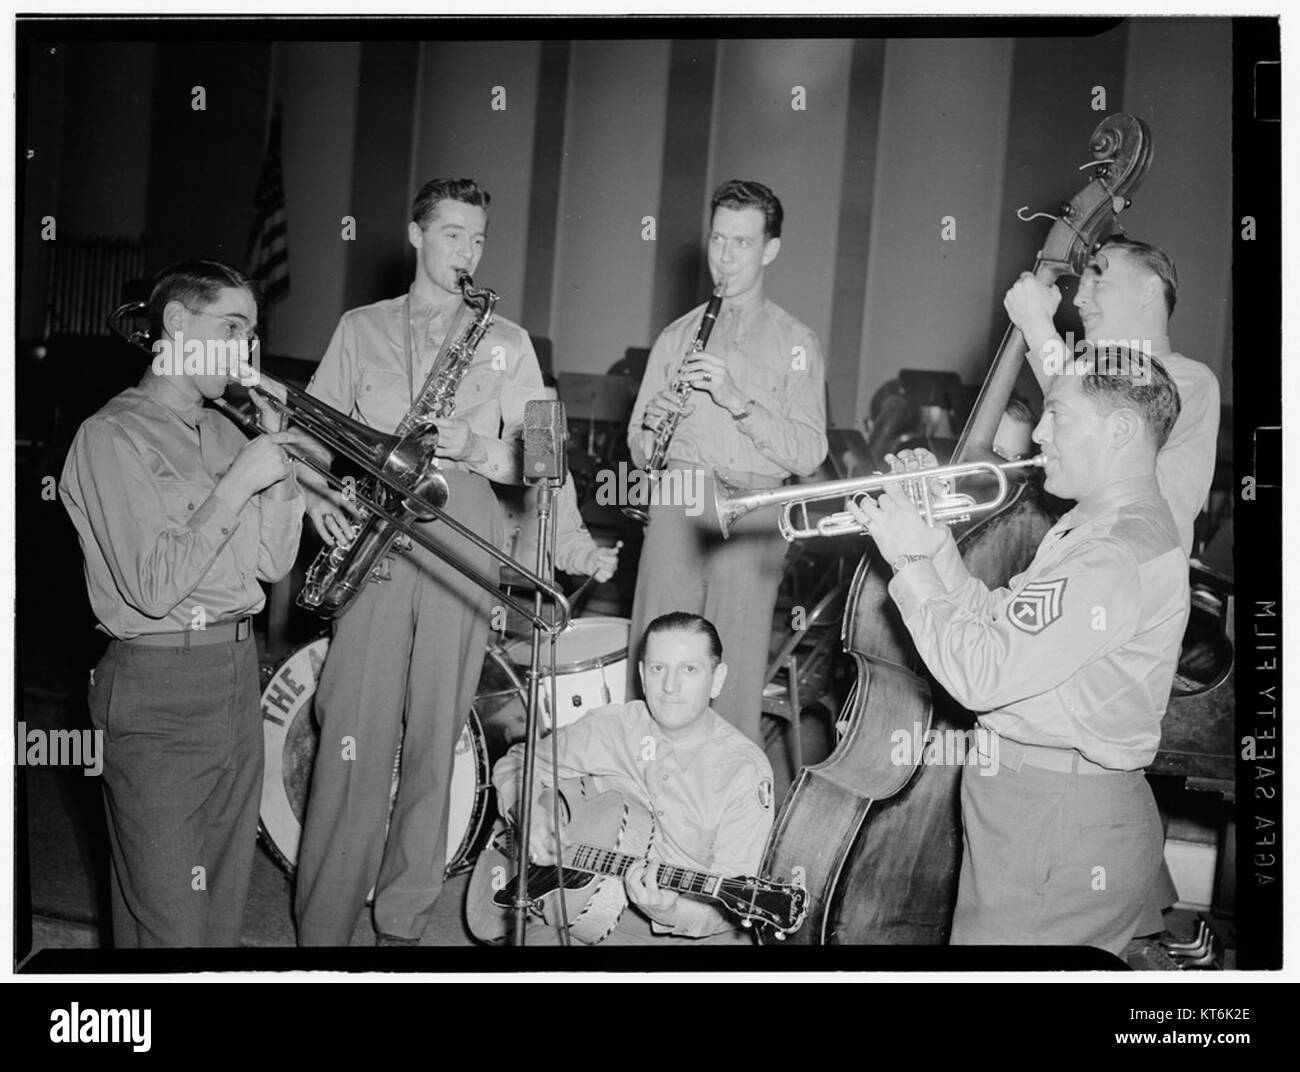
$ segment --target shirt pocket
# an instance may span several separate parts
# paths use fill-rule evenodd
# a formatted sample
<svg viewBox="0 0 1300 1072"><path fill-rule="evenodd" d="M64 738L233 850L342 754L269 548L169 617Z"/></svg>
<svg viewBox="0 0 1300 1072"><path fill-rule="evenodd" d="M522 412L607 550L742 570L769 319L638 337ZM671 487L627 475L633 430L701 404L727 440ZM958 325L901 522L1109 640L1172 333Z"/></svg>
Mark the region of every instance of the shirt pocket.
<svg viewBox="0 0 1300 1072"><path fill-rule="evenodd" d="M706 869L711 866L714 856L714 847L717 831L716 827L697 822L694 818L684 816L678 828L682 850Z"/></svg>
<svg viewBox="0 0 1300 1072"><path fill-rule="evenodd" d="M165 519L171 527L185 526L193 514L210 496L215 485L197 481L158 480L157 486L164 505Z"/></svg>
<svg viewBox="0 0 1300 1072"><path fill-rule="evenodd" d="M780 410L785 388L785 377L782 372L761 366L746 365L741 377L736 377L744 388L750 395L776 409Z"/></svg>
<svg viewBox="0 0 1300 1072"><path fill-rule="evenodd" d="M476 354L476 360L463 378L456 393L458 407L468 409L481 405L486 400L499 395L507 367L507 358L505 350L499 343L490 343L489 339L481 344Z"/></svg>
<svg viewBox="0 0 1300 1072"><path fill-rule="evenodd" d="M399 372L367 366L362 369L355 406L365 423L380 431L391 432L399 425L411 408L411 388L407 377Z"/></svg>

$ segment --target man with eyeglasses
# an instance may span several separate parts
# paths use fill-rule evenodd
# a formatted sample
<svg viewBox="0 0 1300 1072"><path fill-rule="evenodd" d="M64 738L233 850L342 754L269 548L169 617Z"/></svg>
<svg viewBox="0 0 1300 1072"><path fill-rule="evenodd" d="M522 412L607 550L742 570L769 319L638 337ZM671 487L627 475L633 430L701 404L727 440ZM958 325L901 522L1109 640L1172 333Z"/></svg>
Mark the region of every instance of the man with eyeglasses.
<svg viewBox="0 0 1300 1072"><path fill-rule="evenodd" d="M258 581L276 582L291 569L297 550L305 504L283 445L303 439L281 429L280 416L253 391L264 427L275 430L250 442L229 419L202 404L224 393L229 368L204 367L210 354L230 355L229 343L253 339L258 307L251 280L227 265L204 261L174 265L158 275L147 306L156 359L137 386L119 394L80 427L66 460L59 491L81 541L89 599L100 630L112 639L88 682L92 725L103 737L103 780L109 832L114 943L116 947L237 946L253 860L263 763L259 667L250 621L266 601Z"/></svg>

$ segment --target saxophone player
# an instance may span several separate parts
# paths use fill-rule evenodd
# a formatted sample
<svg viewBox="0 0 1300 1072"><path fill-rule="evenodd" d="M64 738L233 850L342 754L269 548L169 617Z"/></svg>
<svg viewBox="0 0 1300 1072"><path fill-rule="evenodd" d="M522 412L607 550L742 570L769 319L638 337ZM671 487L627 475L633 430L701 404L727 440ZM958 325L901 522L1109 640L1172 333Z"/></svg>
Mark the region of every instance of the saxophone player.
<svg viewBox="0 0 1300 1072"><path fill-rule="evenodd" d="M441 889L454 747L473 698L486 648L492 596L441 560L418 547L391 560L391 581L368 584L337 622L315 701L321 732L300 847L295 902L300 945L348 945L372 886L374 927L379 945L417 944ZM315 397L381 431L392 433L420 394L444 340L458 339L473 322L457 280L476 270L486 242L489 194L472 179L440 179L427 182L414 199L407 236L417 255L413 282L406 294L344 313L308 389ZM505 528L490 483L520 483L520 441L525 402L542 396L542 377L529 336L521 327L496 316L455 390L455 415L437 421L439 458L450 489L446 511L462 523L501 547ZM319 494L309 505L309 517L326 543L349 540L352 523L344 501ZM434 523L427 533L479 574L496 578L496 562ZM386 832L394 758L401 744L401 776Z"/></svg>
<svg viewBox="0 0 1300 1072"><path fill-rule="evenodd" d="M704 503L711 504L713 473L748 489L779 486L788 476L812 474L827 452L824 364L816 334L764 295L764 275L780 251L783 209L774 192L759 182L732 180L719 185L712 196L707 261L714 286L721 286L722 306L706 347L684 358L701 335L702 306L667 326L653 346L628 429L633 461L644 466L654 448L657 430L678 413L682 415L665 452L667 470L703 471ZM632 620L631 650L638 651L646 624L665 612L684 611L700 614L716 623L732 667L714 709L761 746L761 699L772 621L785 551L771 511L759 511L745 520L730 540L723 541L710 505L700 517L662 498L652 503L637 579ZM682 382L690 387L687 398L674 389ZM640 686L630 674L629 696Z"/></svg>

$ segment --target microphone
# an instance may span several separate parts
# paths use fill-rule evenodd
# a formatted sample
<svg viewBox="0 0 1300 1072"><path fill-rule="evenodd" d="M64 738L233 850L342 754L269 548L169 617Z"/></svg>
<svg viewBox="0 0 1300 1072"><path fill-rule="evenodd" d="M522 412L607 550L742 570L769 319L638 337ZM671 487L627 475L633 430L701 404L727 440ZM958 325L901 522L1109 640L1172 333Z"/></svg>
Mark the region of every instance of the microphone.
<svg viewBox="0 0 1300 1072"><path fill-rule="evenodd" d="M563 483L567 473L567 462L565 446L567 435L564 404L557 400L533 400L525 404L523 471L524 480L528 483L553 482L558 485Z"/></svg>

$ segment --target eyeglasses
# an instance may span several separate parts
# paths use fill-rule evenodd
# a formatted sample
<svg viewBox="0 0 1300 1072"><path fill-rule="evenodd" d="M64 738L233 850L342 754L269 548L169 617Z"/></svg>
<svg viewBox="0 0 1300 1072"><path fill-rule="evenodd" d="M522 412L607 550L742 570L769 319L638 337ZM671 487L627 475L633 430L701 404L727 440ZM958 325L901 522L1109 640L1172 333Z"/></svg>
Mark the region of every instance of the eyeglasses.
<svg viewBox="0 0 1300 1072"><path fill-rule="evenodd" d="M247 341L252 345L258 341L257 328L248 326L241 319L231 316L211 313L201 310L197 310L187 306L183 306L193 315L219 320L225 325L225 336L227 340L239 341L243 340Z"/></svg>

